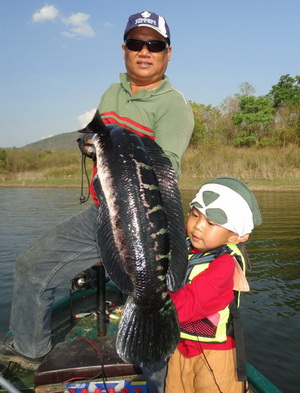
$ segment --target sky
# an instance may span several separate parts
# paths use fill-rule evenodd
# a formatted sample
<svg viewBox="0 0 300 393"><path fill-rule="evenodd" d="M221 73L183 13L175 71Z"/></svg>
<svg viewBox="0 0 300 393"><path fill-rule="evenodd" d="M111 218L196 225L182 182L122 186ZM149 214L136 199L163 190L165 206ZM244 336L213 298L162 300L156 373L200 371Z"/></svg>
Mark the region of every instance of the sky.
<svg viewBox="0 0 300 393"><path fill-rule="evenodd" d="M293 77L300 74L300 21L300 0L186 0L182 2L171 0L154 0L150 1L136 0L124 1L80 0L0 0L0 148L20 147L53 135L79 130L87 124L99 103L101 96L110 84L119 81L119 73L125 71L124 62L121 49L123 34L129 15L146 10L165 16L171 32L172 56L166 73L174 87L183 92L187 99L200 104L218 106L227 98L239 93L241 85L246 82L253 86L256 96L267 94L278 81L281 75L289 74Z"/></svg>

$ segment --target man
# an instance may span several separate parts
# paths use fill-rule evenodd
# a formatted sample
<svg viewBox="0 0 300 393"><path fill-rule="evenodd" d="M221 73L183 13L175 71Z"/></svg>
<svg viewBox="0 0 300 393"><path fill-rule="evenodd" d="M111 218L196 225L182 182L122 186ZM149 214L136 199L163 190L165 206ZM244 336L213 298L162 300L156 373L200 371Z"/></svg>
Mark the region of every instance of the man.
<svg viewBox="0 0 300 393"><path fill-rule="evenodd" d="M132 130L139 135L146 135L155 140L163 149L171 161L177 174L180 174L180 161L186 149L193 130L193 117L191 109L182 94L173 88L164 74L171 56L170 32L164 17L146 11L130 16L124 34L123 51L127 73L120 75L120 83L114 84L104 93L99 108L104 124L114 123ZM0 360L13 361L21 364L24 368L35 369L51 349L51 307L55 297L55 290L58 285L71 279L79 273L98 263L101 259L95 235L99 205L95 194L92 189L95 204L57 225L18 257L15 270L15 282L10 325L13 337L0 334Z"/></svg>

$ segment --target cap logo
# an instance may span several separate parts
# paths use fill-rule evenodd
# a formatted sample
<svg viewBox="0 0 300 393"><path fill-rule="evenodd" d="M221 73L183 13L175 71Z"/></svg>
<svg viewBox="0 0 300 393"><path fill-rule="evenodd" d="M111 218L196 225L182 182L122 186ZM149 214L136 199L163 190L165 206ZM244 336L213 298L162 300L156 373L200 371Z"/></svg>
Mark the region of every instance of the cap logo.
<svg viewBox="0 0 300 393"><path fill-rule="evenodd" d="M151 15L151 13L147 11L143 11L145 12L141 13L141 16L146 19L147 17L148 19Z"/></svg>
<svg viewBox="0 0 300 393"><path fill-rule="evenodd" d="M202 196L204 204L206 218L207 217L216 222L220 225L225 225L228 221L228 219L226 214L222 209L218 208L208 208L209 205L216 201L217 201L217 199L221 197L220 194L212 191L204 191Z"/></svg>
<svg viewBox="0 0 300 393"><path fill-rule="evenodd" d="M220 195L219 194L212 191L204 191L203 194L203 201L205 204L207 206L212 203L220 197Z"/></svg>
<svg viewBox="0 0 300 393"><path fill-rule="evenodd" d="M137 25L146 24L144 23L157 26L157 21L153 19L150 19L151 13L150 13L146 11L141 14L142 18L139 18L135 20L135 24Z"/></svg>

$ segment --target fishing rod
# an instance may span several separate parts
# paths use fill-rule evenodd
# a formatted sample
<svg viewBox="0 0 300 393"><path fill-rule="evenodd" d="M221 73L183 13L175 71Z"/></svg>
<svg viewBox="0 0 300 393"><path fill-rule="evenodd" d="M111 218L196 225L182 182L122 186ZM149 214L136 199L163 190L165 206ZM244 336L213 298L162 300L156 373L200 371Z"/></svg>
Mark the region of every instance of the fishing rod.
<svg viewBox="0 0 300 393"><path fill-rule="evenodd" d="M18 389L14 387L11 383L7 381L4 377L0 376L0 384L4 389L10 393L21 393Z"/></svg>

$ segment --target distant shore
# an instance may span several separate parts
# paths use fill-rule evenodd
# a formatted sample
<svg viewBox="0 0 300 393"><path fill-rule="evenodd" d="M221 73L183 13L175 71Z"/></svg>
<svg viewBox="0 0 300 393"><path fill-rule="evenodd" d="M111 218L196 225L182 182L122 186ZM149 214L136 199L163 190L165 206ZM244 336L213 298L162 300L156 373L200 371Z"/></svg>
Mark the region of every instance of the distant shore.
<svg viewBox="0 0 300 393"><path fill-rule="evenodd" d="M221 176L232 176L242 180L252 191L285 192L300 192L300 146L290 146L279 148L237 148L231 145L207 145L203 144L189 147L182 159L179 186L180 190L197 190L203 182ZM82 180L86 190L88 182L86 175L91 179L93 168L93 160L86 160L86 168L83 172L80 154L63 151L59 151L51 153L44 151L24 151L19 149L15 151L9 151L0 169L0 187L9 187L76 188L80 190Z"/></svg>
<svg viewBox="0 0 300 393"><path fill-rule="evenodd" d="M266 180L261 179L259 180L255 179L243 180L252 191L285 192L300 192L300 182L299 178L289 179L285 182L281 180L280 184ZM41 181L37 182L33 181L17 181L1 182L0 185L1 188L68 188L73 188L80 189L81 187L79 179L77 184L73 181L60 179L56 181ZM197 190L200 186L200 185L208 179L194 178L187 179L180 179L179 186L180 190L185 191L192 190L190 191ZM85 191L87 188L87 184L84 187Z"/></svg>

